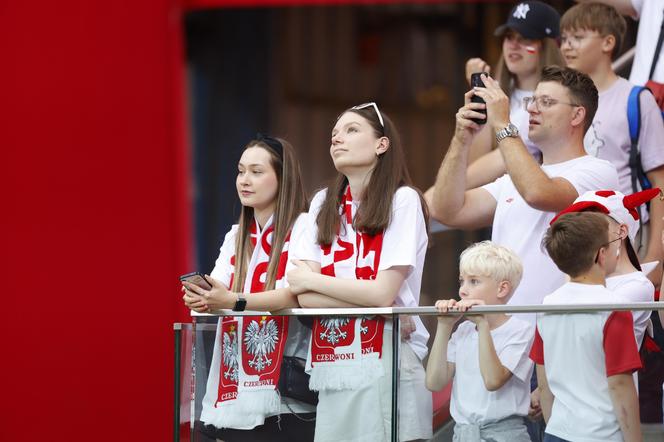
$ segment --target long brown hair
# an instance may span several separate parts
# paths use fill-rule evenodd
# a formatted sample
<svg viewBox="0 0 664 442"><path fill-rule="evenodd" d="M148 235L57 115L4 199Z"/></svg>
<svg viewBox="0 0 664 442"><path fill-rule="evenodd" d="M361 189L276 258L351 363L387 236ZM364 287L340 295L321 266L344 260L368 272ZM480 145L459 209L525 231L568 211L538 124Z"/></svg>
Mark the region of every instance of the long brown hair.
<svg viewBox="0 0 664 442"><path fill-rule="evenodd" d="M340 114L339 118L347 112L352 112L364 118L371 126L376 137L387 137L389 141L389 148L379 156L370 176L362 202L353 220L354 229L371 235L375 235L384 231L388 226L391 220L393 196L400 187L407 186L414 188L419 194L423 213L425 220L428 226L428 208L420 192L412 186L399 135L392 121L385 113L381 112L384 123L384 129L381 124L377 114L373 107L368 107L361 109L349 109ZM318 214L316 221L318 229L317 242L321 245L331 245L339 231L340 223L339 209L348 181L342 173L338 173L332 184L328 187L325 199Z"/></svg>
<svg viewBox="0 0 664 442"><path fill-rule="evenodd" d="M278 187L273 222L274 229L265 286L265 290L270 290L274 288L276 282L279 260L285 240L292 228L298 216L307 209L307 202L302 182L300 167L291 144L278 137L283 149L282 155L263 141L257 140L252 140L244 147L243 151L253 147L259 147L266 150L270 155L270 163L277 175ZM242 292L248 265L254 250L250 240L250 228L254 220L254 208L242 205L239 222L239 226L235 246L235 263L233 283L231 289L235 292Z"/></svg>
<svg viewBox="0 0 664 442"><path fill-rule="evenodd" d="M540 52L538 61L537 72L541 72L544 67L550 65L564 65L563 57L557 42L551 38L545 38L539 41L543 44ZM495 77L498 81L502 90L509 96L510 96L516 87L516 75L509 71L504 60L504 55L502 51L495 69Z"/></svg>

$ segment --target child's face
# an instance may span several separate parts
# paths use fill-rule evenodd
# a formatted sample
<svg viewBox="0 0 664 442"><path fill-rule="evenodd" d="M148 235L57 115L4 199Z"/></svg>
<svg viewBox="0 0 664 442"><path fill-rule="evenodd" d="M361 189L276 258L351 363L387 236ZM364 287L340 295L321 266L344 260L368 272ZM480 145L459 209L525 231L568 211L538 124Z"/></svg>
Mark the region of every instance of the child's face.
<svg viewBox="0 0 664 442"><path fill-rule="evenodd" d="M566 29L561 31L561 51L565 60L567 67L575 69L586 74L590 74L599 66L602 59L607 55L611 58L611 52L606 52L605 44L606 46L605 37L601 36L598 32L585 29Z"/></svg>
<svg viewBox="0 0 664 442"><path fill-rule="evenodd" d="M485 301L486 304L505 304L504 297L499 297L501 284L493 279L485 276L475 275L470 273L460 272L459 285L459 295L461 299L477 299Z"/></svg>
<svg viewBox="0 0 664 442"><path fill-rule="evenodd" d="M538 40L526 39L515 31L509 30L504 36L502 45L504 61L509 71L516 76L526 75L530 75L536 72L538 68L539 59L542 46L542 42Z"/></svg>

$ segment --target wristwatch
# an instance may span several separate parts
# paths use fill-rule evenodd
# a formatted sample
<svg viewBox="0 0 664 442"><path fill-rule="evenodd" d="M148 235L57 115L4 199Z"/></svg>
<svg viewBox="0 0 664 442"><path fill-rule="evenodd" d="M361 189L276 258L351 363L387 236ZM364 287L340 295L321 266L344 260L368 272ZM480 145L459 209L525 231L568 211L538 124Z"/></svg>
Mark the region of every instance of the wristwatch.
<svg viewBox="0 0 664 442"><path fill-rule="evenodd" d="M244 311L246 307L247 301L243 293L238 293L236 302L232 310L235 311Z"/></svg>
<svg viewBox="0 0 664 442"><path fill-rule="evenodd" d="M517 127L511 123L510 123L504 128L496 132L496 142L499 143L504 139L508 137L519 137L519 131Z"/></svg>

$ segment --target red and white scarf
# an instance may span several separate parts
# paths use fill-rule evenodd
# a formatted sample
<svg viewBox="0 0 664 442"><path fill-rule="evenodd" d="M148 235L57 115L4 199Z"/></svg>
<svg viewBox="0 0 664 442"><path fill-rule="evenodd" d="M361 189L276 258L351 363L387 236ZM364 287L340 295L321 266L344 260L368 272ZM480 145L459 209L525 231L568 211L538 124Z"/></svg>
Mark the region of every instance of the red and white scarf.
<svg viewBox="0 0 664 442"><path fill-rule="evenodd" d="M220 319L206 395L216 394L205 401L201 420L207 424L211 424L221 428L252 428L263 423L265 417L279 413L281 404L277 388L288 330L288 316L227 316ZM250 239L254 249L248 268L243 288L249 294L264 291L266 281L274 227L270 219L262 232L257 232L257 224L255 220L250 229ZM276 278L275 288L283 288L287 279L284 277L288 256L289 234L285 242L279 261ZM231 257L230 265L234 267L236 257ZM233 274L229 287L233 283Z"/></svg>
<svg viewBox="0 0 664 442"><path fill-rule="evenodd" d="M313 325L311 343L308 359L308 366L311 375L310 386L311 390L334 390L357 389L385 373L379 360L382 354L383 336L385 319L381 316L365 316L361 317L332 317L316 318ZM322 246L321 273L327 275L346 279L369 280L375 279L378 271L383 239L382 233L372 236L355 230L353 224L356 209L353 203L350 187L347 187L341 202L340 213L342 225L334 243L327 246Z"/></svg>

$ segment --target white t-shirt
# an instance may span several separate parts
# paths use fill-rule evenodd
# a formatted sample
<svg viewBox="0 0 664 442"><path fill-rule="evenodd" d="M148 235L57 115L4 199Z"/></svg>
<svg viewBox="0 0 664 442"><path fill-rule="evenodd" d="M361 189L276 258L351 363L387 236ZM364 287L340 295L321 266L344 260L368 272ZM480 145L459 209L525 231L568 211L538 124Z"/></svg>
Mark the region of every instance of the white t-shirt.
<svg viewBox="0 0 664 442"><path fill-rule="evenodd" d="M600 93L597 112L589 129L584 137L584 147L588 154L611 162L617 168L619 179L619 191L626 195L633 193L629 163L629 156L631 145L627 115L627 102L633 84L623 78L619 78L608 89ZM639 139L639 146L643 168L647 172L664 165L664 149L661 144L664 139L664 123L659 109L651 93L642 93L640 97L641 109L641 123ZM645 213L644 222L648 221Z"/></svg>
<svg viewBox="0 0 664 442"><path fill-rule="evenodd" d="M235 252L235 244L239 226L236 224L231 227L230 231L226 234L214 267L210 276L216 279L229 289L231 285L231 278L234 272L234 266L232 262ZM287 340L284 349L284 355L297 357L306 360L311 335L311 331L300 322L297 317L291 316L289 320ZM298 401L288 397L282 396L281 414L295 413L307 413L315 411L315 406ZM301 230L306 223L306 214L300 214L291 232L291 238L301 235ZM249 424L246 428L252 428L263 423L261 420L256 420L253 424ZM260 239L262 233L259 229L256 237ZM216 392L210 391L210 399ZM215 346L215 357L220 357L216 354L218 350ZM284 285L288 285L287 280Z"/></svg>
<svg viewBox="0 0 664 442"><path fill-rule="evenodd" d="M538 314L536 334L530 357L539 365L544 365L549 387L555 397L550 418L545 431L565 440L591 442L623 441L623 439L610 396L607 377L637 370L641 365L634 335L632 315L628 312L600 312L596 313L554 314ZM569 282L544 299L544 304L619 303L625 300L601 285L592 285Z"/></svg>
<svg viewBox="0 0 664 442"><path fill-rule="evenodd" d="M235 242L239 227L236 223L225 236L222 246L220 248L219 254L215 262L215 266L210 274L210 276L221 282L226 287L230 290L231 278L234 272L234 267L231 260L235 252Z"/></svg>
<svg viewBox="0 0 664 442"><path fill-rule="evenodd" d="M520 136L529 152L540 162L542 155L540 149L528 138L529 128L529 115L524 104L523 99L526 97L532 96L534 92L515 88L510 97L510 121L518 128Z"/></svg>
<svg viewBox="0 0 664 442"><path fill-rule="evenodd" d="M409 187L402 187L397 190L393 198L391 221L384 233L378 271L385 270L397 266L409 266L408 274L398 293L393 305L401 307L415 307L419 305L422 274L428 241L427 232L419 196L415 190ZM307 218L307 228L305 233L296 237L292 234L289 250L289 258L311 261L320 263L322 251L316 241L317 231L316 218L325 197L326 189L316 193L312 200ZM427 343L429 335L419 316L415 316L416 331L410 335L408 343L420 359L424 358L428 352ZM354 200L352 204L360 204Z"/></svg>
<svg viewBox="0 0 664 442"><path fill-rule="evenodd" d="M606 287L613 292L628 302L653 302L655 288L651 281L640 271L636 271L631 273L612 277L606 279ZM650 317L651 311L633 311L634 329L637 342L637 346L641 346Z"/></svg>
<svg viewBox="0 0 664 442"><path fill-rule="evenodd" d="M530 207L517 191L509 175L506 174L492 183L483 186L497 201L492 230L492 241L511 249L521 258L524 270L522 279L509 303L513 305L534 304L541 304L544 296L552 292L565 282L565 276L556 266L541 245L542 239L555 213L541 211ZM604 189L617 189L618 179L615 167L608 162L588 155L564 162L542 166L542 170L550 177L562 177L569 181L580 195L589 190ZM535 322L535 315L525 314L521 317Z"/></svg>
<svg viewBox="0 0 664 442"><path fill-rule="evenodd" d="M231 262L235 252L235 244L239 226L233 225L230 231L226 234L214 267L210 276L216 279L229 289L231 284L231 278L234 272L234 266ZM296 317L291 317L289 324L289 329L288 336L284 352L285 356L295 356L306 360L310 336L310 330L304 327ZM289 258L293 242L292 239L303 235L303 229L306 229L307 214L301 214L296 221L291 231L291 240L289 246ZM261 237L262 231L257 231L257 238ZM287 280L284 286L288 286Z"/></svg>
<svg viewBox="0 0 664 442"><path fill-rule="evenodd" d="M636 17L639 21L635 55L630 76L630 82L639 85L643 85L647 82L663 18L664 4L661 0L631 0L632 5L637 13ZM660 83L664 83L664 55L660 51L660 56L652 79Z"/></svg>
<svg viewBox="0 0 664 442"><path fill-rule="evenodd" d="M452 416L458 424L482 424L497 421L513 415L527 416L530 400L530 380L534 365L528 356L534 337L534 325L512 316L508 321L490 332L496 352L501 362L513 375L500 389L492 392L487 390L481 375L479 363L479 336L475 324L469 321L463 322L452 335L448 344L447 360L455 365L455 371L450 410Z"/></svg>

